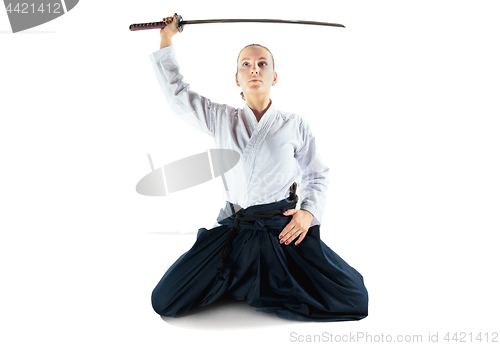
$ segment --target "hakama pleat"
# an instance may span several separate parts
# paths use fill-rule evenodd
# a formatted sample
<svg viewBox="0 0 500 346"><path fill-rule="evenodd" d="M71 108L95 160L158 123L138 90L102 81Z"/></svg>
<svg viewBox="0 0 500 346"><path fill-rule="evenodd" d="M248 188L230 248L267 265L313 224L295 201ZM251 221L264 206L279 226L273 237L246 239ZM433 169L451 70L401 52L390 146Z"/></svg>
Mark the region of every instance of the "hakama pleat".
<svg viewBox="0 0 500 346"><path fill-rule="evenodd" d="M175 316L189 311L192 307L205 306L223 298L243 300L260 311L273 312L280 318L302 321L337 321L360 320L368 315L368 294L361 274L349 265L320 239L320 225L311 227L303 241L297 246L292 242L288 245L279 243L278 235L291 220L291 216L278 215L269 218L240 222L238 231L231 245L222 281L217 279L219 263L223 246L234 221L234 217L220 221L221 226L210 229L200 228L195 245L185 253L169 268L153 291L152 298L153 307L158 314L165 316ZM278 202L250 207L244 210L245 215L281 208L287 205L289 198Z"/></svg>

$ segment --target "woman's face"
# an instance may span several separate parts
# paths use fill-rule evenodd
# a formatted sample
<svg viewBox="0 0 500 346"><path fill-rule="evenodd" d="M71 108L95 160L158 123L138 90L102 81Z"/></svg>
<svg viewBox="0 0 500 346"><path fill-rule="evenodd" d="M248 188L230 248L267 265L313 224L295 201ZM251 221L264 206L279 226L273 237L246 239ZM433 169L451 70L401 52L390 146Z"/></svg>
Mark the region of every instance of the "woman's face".
<svg viewBox="0 0 500 346"><path fill-rule="evenodd" d="M271 54L267 49L261 47L251 46L244 49L240 54L238 58L238 71L236 75L236 83L239 88L240 86L247 100L250 97L260 95L265 93L270 94L271 86L275 85L277 81L277 74L275 73Z"/></svg>

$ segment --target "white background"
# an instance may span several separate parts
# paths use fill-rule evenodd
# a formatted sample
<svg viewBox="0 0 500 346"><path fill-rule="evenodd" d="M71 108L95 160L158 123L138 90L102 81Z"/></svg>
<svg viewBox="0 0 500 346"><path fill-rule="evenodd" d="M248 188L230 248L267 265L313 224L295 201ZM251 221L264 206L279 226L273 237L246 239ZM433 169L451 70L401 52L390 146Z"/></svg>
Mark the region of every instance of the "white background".
<svg viewBox="0 0 500 346"><path fill-rule="evenodd" d="M0 11L0 122L1 174L0 187L1 345L167 345L183 343L253 344L290 344L290 333L306 334L364 332L374 335L422 334L426 342L429 333L464 332L499 332L498 233L500 229L499 99L500 91L499 13L494 1L185 1L169 2L155 0L116 2L82 0L74 9L56 20L12 35L6 11ZM330 167L331 184L322 227L322 240L362 274L370 295L370 316L359 322L327 323L301 323L282 320L242 305L222 306L180 319L163 321L150 307L150 293L167 268L194 243L197 228L211 226L224 200L220 179L165 197L146 197L135 193L135 184L150 171L149 153L156 167L215 147L210 139L173 115L161 94L147 55L160 48L158 30L129 32L129 24L159 20L176 12L186 19L247 18L297 19L343 23L346 29L278 24L218 24L186 26L174 39L183 74L194 90L218 102L243 107L234 79L238 50L250 43L261 43L273 51L279 80L271 95L277 108L302 114L311 125L324 160ZM183 235L168 235L173 231L190 233Z"/></svg>

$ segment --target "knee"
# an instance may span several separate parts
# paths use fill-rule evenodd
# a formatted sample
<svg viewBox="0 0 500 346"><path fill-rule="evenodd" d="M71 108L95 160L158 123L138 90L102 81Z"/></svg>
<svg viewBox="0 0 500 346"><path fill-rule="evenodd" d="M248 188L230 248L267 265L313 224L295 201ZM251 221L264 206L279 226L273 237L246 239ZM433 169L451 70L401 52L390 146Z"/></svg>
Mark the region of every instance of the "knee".
<svg viewBox="0 0 500 346"><path fill-rule="evenodd" d="M358 302L357 307L359 312L361 316L366 317L368 314L368 303L369 301L368 292L365 286L363 285L362 284L358 298Z"/></svg>
<svg viewBox="0 0 500 346"><path fill-rule="evenodd" d="M176 311L172 311L171 306L172 305L167 296L164 292L159 292L161 291L156 288L152 291L151 300L152 306L155 312L162 316L174 316Z"/></svg>

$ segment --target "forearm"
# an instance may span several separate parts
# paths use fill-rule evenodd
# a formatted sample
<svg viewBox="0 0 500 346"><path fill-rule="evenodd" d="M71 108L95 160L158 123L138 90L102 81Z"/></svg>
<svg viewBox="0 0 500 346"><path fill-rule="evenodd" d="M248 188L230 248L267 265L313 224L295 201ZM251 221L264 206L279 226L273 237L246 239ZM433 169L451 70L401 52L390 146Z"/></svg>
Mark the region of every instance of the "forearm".
<svg viewBox="0 0 500 346"><path fill-rule="evenodd" d="M183 119L203 132L211 136L214 136L215 109L212 102L208 99L191 90L189 84L184 81L182 74L180 74L180 68L176 58L173 46L168 46L150 55L151 63L163 94L172 110Z"/></svg>
<svg viewBox="0 0 500 346"><path fill-rule="evenodd" d="M300 209L307 210L313 215L317 222L321 222L323 212L326 201L326 195L329 183L329 169L322 160L316 147L315 139L310 130L307 123L303 122L301 128L304 140L304 145L301 150L296 154L302 171L302 179L300 189L300 194L301 200Z"/></svg>
<svg viewBox="0 0 500 346"><path fill-rule="evenodd" d="M327 183L327 179L325 180L320 181L302 181L303 185L301 188L301 198L300 209L309 212L319 222L321 222L326 201Z"/></svg>
<svg viewBox="0 0 500 346"><path fill-rule="evenodd" d="M161 40L160 45L160 49L173 45L172 40L173 36L178 32L176 25L177 25L177 14L174 14L174 16L165 18L163 20L166 24L165 28L161 29L160 32Z"/></svg>
<svg viewBox="0 0 500 346"><path fill-rule="evenodd" d="M173 45L171 37L166 37L162 36L161 42L160 45L160 49Z"/></svg>

